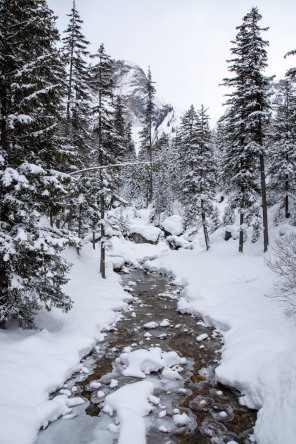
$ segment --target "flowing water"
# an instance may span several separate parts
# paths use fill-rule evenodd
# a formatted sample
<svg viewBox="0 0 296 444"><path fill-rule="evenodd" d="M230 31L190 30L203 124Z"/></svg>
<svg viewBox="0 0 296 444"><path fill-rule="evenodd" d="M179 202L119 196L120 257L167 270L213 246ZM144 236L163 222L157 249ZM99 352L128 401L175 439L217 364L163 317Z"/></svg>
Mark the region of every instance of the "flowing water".
<svg viewBox="0 0 296 444"><path fill-rule="evenodd" d="M182 379L172 380L164 378L161 370L146 376L155 384L154 395L160 398L160 402L146 418L147 444L200 443L220 444L232 442L248 444L255 441L252 435L256 413L239 404L240 393L234 389L215 382L215 367L219 364L222 339L219 331L206 325L203 320L176 310L177 301L180 296L181 288L172 284L168 278L136 270L122 276L123 286L132 296L127 309L122 312L121 319L107 331L104 340L97 345L88 357L82 360L81 371L70 378L62 389L72 396L80 396L85 400L84 404L73 407L73 412L49 425L46 430L39 432L37 444L91 444L98 443L102 444L117 443L118 437L116 430L116 415L110 416L103 412L104 396L125 385L138 381L138 378L122 376L123 365L118 358L126 347L133 350L159 347L164 351L174 351L187 360L181 373ZM174 424L173 417L177 413L186 413L190 420L188 424L179 426ZM152 321L163 325L149 330L143 325ZM115 388L110 385L111 380L115 380L119 383ZM53 397L60 393L53 393Z"/></svg>

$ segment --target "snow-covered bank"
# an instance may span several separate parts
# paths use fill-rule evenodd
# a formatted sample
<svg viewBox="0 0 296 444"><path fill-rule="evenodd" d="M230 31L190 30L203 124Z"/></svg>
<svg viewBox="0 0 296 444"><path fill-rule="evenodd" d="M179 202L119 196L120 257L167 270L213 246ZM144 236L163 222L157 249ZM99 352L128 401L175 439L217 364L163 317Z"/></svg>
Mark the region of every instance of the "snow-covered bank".
<svg viewBox="0 0 296 444"><path fill-rule="evenodd" d="M207 252L202 249L196 241L194 250L182 250L174 251L163 249L160 254L160 245L155 247L155 259L146 261L145 267L153 271L162 271L174 275L177 281L185 286L185 293L179 303L179 309L195 314L200 313L210 323L221 328L224 332L224 343L222 360L216 371L217 378L224 383L238 388L242 394L241 402L253 408L260 409L255 431L256 438L260 444L277 444L281 442L288 444L294 444L296 433L296 364L295 329L291 321L284 317L282 308L277 302L264 296L272 284L273 276L265 264L260 243L245 245L245 254L237 253L237 242L232 240L226 242L217 233L211 249ZM116 250L133 264L136 257L141 262L140 251L143 251L143 258L147 256L144 246L135 246L123 240L116 240ZM149 246L152 257L153 246Z"/></svg>
<svg viewBox="0 0 296 444"><path fill-rule="evenodd" d="M102 337L102 329L116 320L116 309L123 307L128 296L122 289L119 283L119 277L109 268L107 272L108 280L102 280L99 275L99 264L98 251L93 251L89 243L82 249L79 259L74 249L68 250L64 253L73 265L70 275L70 280L65 289L66 293L70 295L74 303L72 310L66 314L56 309L49 312L43 312L39 314L37 324L43 330L37 331L24 331L15 327L4 331L0 330L0 354L1 358L0 375L0 444L34 444L40 427L67 411L67 397L62 395L52 400L48 400L48 393L61 386L72 373L80 369L79 361L82 356L92 349L96 341Z"/></svg>

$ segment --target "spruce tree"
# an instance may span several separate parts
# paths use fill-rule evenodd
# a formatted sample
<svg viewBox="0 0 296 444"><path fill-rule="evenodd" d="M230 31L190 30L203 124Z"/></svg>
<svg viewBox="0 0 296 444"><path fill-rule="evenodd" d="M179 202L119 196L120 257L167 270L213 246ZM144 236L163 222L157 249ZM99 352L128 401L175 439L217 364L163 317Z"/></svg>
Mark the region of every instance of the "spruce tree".
<svg viewBox="0 0 296 444"><path fill-rule="evenodd" d="M171 142L167 134L163 133L155 144L155 156L156 164L154 169L155 171L154 200L156 224L159 225L164 217L172 215L173 194L171 184Z"/></svg>
<svg viewBox="0 0 296 444"><path fill-rule="evenodd" d="M142 158L150 162L150 166L146 168L147 176L146 180L147 182L147 205L152 202L153 194L153 164L152 166L153 158L153 134L154 112L155 105L154 104L155 88L153 84L151 72L149 67L145 89L145 102L144 104L145 108L144 125L142 131L140 132L141 144L141 148Z"/></svg>
<svg viewBox="0 0 296 444"><path fill-rule="evenodd" d="M117 168L111 167L117 161L120 151L118 144L118 135L115 130L114 121L113 94L113 83L112 78L114 70L112 61L109 55L106 54L103 43L99 48L98 53L91 57L98 58L97 63L91 67L91 78L90 83L94 97L92 108L93 121L95 138L94 155L94 162L97 166L110 167L99 170L99 185L100 187L99 196L94 196L95 199L99 199L101 233L101 252L100 271L103 278L106 278L105 269L105 248L106 244L105 231L106 222L105 218L106 208L111 205L118 197L117 193L119 186L119 172Z"/></svg>
<svg viewBox="0 0 296 444"><path fill-rule="evenodd" d="M252 8L251 12L244 17L242 25L237 27L238 33L231 49L234 59L228 60L230 72L234 73L234 77L224 79L224 84L233 88L233 92L229 94L229 100L225 103L231 106L225 118L227 130L227 138L228 148L225 158L225 171L235 193L232 199L240 214L240 222L241 228L240 232L239 251L243 252L243 224L255 203L258 191L261 190L263 218L264 252L268 248L268 230L264 156L265 125L269 117L268 87L271 79L266 77L262 73L267 65L267 54L266 49L268 42L262 39L261 33L269 28L260 28L259 23L262 17L259 13L257 8Z"/></svg>
<svg viewBox="0 0 296 444"><path fill-rule="evenodd" d="M279 97L281 98L280 102L277 106L277 111L272 126L272 134L270 142L269 155L269 175L270 177L269 186L276 200L281 199L285 209L285 218L290 217L289 204L289 199L294 199L296 188L296 92L290 79L286 79L281 88Z"/></svg>
<svg viewBox="0 0 296 444"><path fill-rule="evenodd" d="M68 235L61 230L50 228L43 223L42 216L51 214L57 210L58 203L65 192L63 180L65 176L59 172L68 154L58 131L62 112L64 71L56 46L59 36L55 26L55 18L44 0L1 0L0 5L0 25L3 38L0 49L1 129L1 161L0 268L1 283L0 304L0 322L2 329L8 319L16 319L22 327L34 327L34 313L41 308L51 309L52 305L67 310L71 307L71 299L62 292L62 286L67 280L66 276L69 266L60 256L61 249L70 241Z"/></svg>
<svg viewBox="0 0 296 444"><path fill-rule="evenodd" d="M67 68L67 96L66 107L65 130L65 136L70 138L72 143L83 151L88 141L88 130L89 112L90 98L88 82L89 82L89 71L86 59L89 54L87 47L89 43L85 38L81 31L81 25L83 22L80 17L75 5L75 0L73 0L73 6L69 15L70 21L68 26L64 33L62 52Z"/></svg>
<svg viewBox="0 0 296 444"><path fill-rule="evenodd" d="M215 178L215 167L213 161L213 145L211 133L208 122L209 118L203 105L197 114L192 104L190 109L185 114L182 120L179 136L179 155L180 169L183 168L183 176L181 180L181 199L185 204L188 222L193 222L200 219L204 234L206 249L208 250L210 246L208 232L208 219L213 212L212 201L214 197L215 187L216 183Z"/></svg>

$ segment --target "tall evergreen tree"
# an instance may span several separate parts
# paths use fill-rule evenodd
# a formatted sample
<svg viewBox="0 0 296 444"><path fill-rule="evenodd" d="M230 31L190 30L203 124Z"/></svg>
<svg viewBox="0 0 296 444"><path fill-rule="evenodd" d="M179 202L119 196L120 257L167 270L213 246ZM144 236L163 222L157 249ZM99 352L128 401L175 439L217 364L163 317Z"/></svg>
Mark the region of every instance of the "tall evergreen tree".
<svg viewBox="0 0 296 444"><path fill-rule="evenodd" d="M228 60L230 72L234 73L234 77L224 79L224 84L234 89L229 96L227 103L231 107L225 119L227 123L228 152L226 154L224 166L235 193L232 201L239 210L241 228L240 232L239 251L243 252L243 229L244 217L247 216L256 201L256 193L261 189L263 220L264 252L268 248L268 233L267 210L265 176L264 155L265 124L269 117L268 87L271 79L266 77L262 74L267 65L267 54L266 49L268 42L262 39L261 33L269 28L261 28L258 24L262 17L259 13L257 8L252 8L251 12L244 17L242 25L237 27L238 33L231 49L234 59Z"/></svg>
<svg viewBox="0 0 296 444"><path fill-rule="evenodd" d="M167 134L163 133L155 145L155 157L156 161L155 172L154 198L155 214L157 225L160 225L162 215L163 217L172 215L173 193L171 185L171 154L172 156L171 147L171 142Z"/></svg>
<svg viewBox="0 0 296 444"><path fill-rule="evenodd" d="M80 17L75 5L75 0L73 0L73 6L69 15L70 21L65 33L66 36L63 39L63 44L62 52L68 69L67 82L67 94L65 132L66 137L70 136L80 147L86 144L87 126L87 113L90 101L88 84L89 78L89 70L87 65L86 58L89 54L87 47L89 43L85 38L81 31L81 25L83 22Z"/></svg>
<svg viewBox="0 0 296 444"><path fill-rule="evenodd" d="M181 199L185 203L187 214L187 219L192 222L198 218L200 219L204 234L206 249L210 248L208 232L208 219L213 211L212 202L214 195L216 182L215 179L215 168L213 160L213 145L211 133L208 122L209 118L203 106L197 114L193 106L185 114L182 120L179 137L179 156L180 166L183 170L183 176L181 180Z"/></svg>
<svg viewBox="0 0 296 444"><path fill-rule="evenodd" d="M153 164L152 166L153 158L153 134L154 112L155 105L154 104L155 88L153 84L151 72L149 67L145 89L145 107L144 126L140 134L141 140L141 149L143 156L146 160L150 162L150 165L147 169L147 205L152 201L153 195Z"/></svg>
<svg viewBox="0 0 296 444"><path fill-rule="evenodd" d="M1 234L0 239L0 274L1 278L0 307L0 322L2 329L8 319L15 319L24 327L34 327L34 313L41 308L49 309L54 305L67 311L71 306L71 299L62 292L61 286L67 281L66 275L69 267L59 253L68 240L62 231L45 226L41 222L42 215L51 215L55 210L60 197L65 193L63 175L58 172L65 161L68 154L58 133L63 95L64 70L56 46L59 36L55 26L55 18L48 8L45 0L0 0L0 25L3 38L0 49L1 128L0 215Z"/></svg>
<svg viewBox="0 0 296 444"><path fill-rule="evenodd" d="M97 63L91 67L91 79L90 83L94 96L95 96L92 109L95 138L94 163L99 166L109 167L117 161L119 155L118 144L117 146L118 139L114 124L113 93L113 83L112 79L114 68L110 56L106 54L103 43L96 54L92 56L98 59ZM105 215L107 206L111 204L118 198L117 192L119 187L119 170L114 168L99 169L99 183L100 185L99 198L101 233L101 254L100 271L103 278L106 278L105 269L105 247L106 241L105 237L106 233L105 228L106 224Z"/></svg>
<svg viewBox="0 0 296 444"><path fill-rule="evenodd" d="M280 91L281 100L277 108L277 112L272 127L272 133L269 152L269 173L270 177L269 186L272 191L276 195L276 199L280 198L284 205L286 218L290 217L289 204L289 199L294 199L296 190L296 93L294 88L290 79L286 79Z"/></svg>

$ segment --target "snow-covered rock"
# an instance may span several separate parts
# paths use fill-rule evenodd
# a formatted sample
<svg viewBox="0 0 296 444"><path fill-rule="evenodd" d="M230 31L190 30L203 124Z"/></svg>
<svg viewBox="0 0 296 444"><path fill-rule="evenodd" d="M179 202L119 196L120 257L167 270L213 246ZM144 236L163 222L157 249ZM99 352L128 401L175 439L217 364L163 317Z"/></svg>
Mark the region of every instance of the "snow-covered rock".
<svg viewBox="0 0 296 444"><path fill-rule="evenodd" d="M132 236L134 241L137 243L157 243L160 236L162 232L159 228L151 226L132 225L129 227L129 231Z"/></svg>
<svg viewBox="0 0 296 444"><path fill-rule="evenodd" d="M162 226L166 232L172 235L178 236L184 232L183 220L181 216L177 215L173 215L168 217L162 222Z"/></svg>

